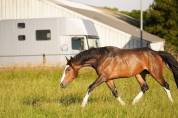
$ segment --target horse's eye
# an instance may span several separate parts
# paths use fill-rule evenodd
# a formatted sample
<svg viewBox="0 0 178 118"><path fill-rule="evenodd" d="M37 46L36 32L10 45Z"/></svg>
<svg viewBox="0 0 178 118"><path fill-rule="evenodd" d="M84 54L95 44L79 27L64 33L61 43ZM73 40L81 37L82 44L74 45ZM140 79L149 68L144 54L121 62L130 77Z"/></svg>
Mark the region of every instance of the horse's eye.
<svg viewBox="0 0 178 118"><path fill-rule="evenodd" d="M72 69L68 68L67 71L70 71Z"/></svg>

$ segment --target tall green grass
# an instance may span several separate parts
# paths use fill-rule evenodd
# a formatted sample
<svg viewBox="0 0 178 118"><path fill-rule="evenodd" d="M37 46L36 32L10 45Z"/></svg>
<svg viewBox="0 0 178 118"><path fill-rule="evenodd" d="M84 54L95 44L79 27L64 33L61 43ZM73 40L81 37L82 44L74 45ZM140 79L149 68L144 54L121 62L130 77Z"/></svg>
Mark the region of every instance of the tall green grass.
<svg viewBox="0 0 178 118"><path fill-rule="evenodd" d="M172 95L173 95L174 102L172 105L169 101L166 94L159 84L153 80L150 76L147 76L147 82L149 86L149 90L137 105L133 106L131 104L133 98L137 95L140 90L140 88L135 78L115 80L116 85L119 92L123 99L127 104L126 106L121 106L117 100L113 97L110 91L105 84L98 87L93 91L89 99L89 103L85 108L81 108L82 99L86 91L88 86L91 82L95 80L96 76L95 72L91 69L86 68L81 70L77 79L72 82L67 88L63 89L59 88L59 79L61 75L62 70L57 67L55 68L40 67L36 68L16 68L0 69L0 118L63 118L67 117L72 118L178 118L178 90L176 87L172 74L167 70L165 70L165 75L167 81L170 85Z"/></svg>

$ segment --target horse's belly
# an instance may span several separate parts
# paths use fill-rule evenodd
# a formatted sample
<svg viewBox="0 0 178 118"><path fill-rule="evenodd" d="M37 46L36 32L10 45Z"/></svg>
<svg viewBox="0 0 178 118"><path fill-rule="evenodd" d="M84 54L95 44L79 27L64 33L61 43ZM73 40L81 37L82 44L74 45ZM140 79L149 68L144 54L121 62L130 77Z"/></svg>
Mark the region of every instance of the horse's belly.
<svg viewBox="0 0 178 118"><path fill-rule="evenodd" d="M144 69L143 68L138 66L139 67L135 66L136 67L133 66L131 67L118 67L112 70L110 77L111 78L127 77L135 76L137 74L143 71Z"/></svg>
<svg viewBox="0 0 178 118"><path fill-rule="evenodd" d="M128 60L114 58L112 59L113 58L108 58L108 59L104 61L102 65L100 67L99 71L102 75L103 74L109 78L113 78L126 77L130 77L135 75L143 71L145 67L142 61L143 60L138 59L135 61L131 59L126 59Z"/></svg>

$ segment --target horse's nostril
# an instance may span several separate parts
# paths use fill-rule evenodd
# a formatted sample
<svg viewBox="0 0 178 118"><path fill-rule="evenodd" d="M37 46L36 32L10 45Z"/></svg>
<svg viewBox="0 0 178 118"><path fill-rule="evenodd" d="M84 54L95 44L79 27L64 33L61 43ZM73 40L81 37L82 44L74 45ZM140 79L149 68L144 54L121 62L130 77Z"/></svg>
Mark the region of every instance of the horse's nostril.
<svg viewBox="0 0 178 118"><path fill-rule="evenodd" d="M60 84L61 88L64 88L64 86L61 82Z"/></svg>

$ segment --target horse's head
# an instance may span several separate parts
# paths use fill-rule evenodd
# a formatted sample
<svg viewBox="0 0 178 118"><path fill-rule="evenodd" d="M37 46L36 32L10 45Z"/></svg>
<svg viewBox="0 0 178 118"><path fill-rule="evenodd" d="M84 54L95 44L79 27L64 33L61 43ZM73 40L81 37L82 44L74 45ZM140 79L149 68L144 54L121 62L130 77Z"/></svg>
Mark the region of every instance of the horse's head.
<svg viewBox="0 0 178 118"><path fill-rule="evenodd" d="M81 67L73 63L72 62L72 58L73 60L72 56L70 60L66 57L67 63L62 76L61 78L60 85L63 89L65 87L77 77L79 68Z"/></svg>

